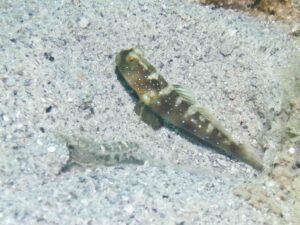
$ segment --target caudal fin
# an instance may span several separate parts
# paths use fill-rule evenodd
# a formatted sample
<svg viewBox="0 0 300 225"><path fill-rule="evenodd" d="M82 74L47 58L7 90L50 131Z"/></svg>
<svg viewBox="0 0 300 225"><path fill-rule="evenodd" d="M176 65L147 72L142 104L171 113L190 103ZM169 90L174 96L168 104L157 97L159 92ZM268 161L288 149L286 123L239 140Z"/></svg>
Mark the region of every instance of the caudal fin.
<svg viewBox="0 0 300 225"><path fill-rule="evenodd" d="M237 157L238 157L242 160L248 164L252 166L256 169L260 171L262 171L264 168L263 162L263 158L262 156L257 150L250 146L245 144L241 144L239 145L238 146L238 153L239 153Z"/></svg>

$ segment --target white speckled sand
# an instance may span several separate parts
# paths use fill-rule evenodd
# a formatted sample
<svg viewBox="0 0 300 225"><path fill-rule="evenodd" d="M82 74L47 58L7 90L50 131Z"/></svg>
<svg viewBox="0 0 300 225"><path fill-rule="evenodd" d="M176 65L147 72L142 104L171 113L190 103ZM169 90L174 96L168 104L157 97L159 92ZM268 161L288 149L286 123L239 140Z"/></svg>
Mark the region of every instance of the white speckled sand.
<svg viewBox="0 0 300 225"><path fill-rule="evenodd" d="M275 70L286 65L290 55L296 51L294 42L289 38L284 27L278 24L269 24L236 12L210 8L174 0L168 2L144 0L126 1L86 1L72 0L50 1L1 1L0 10L0 165L0 225L27 224L174 224L224 224L277 224L279 220L273 215L253 208L232 193L232 189L241 183L253 179L256 173L251 167L216 153L210 148L192 142L173 130L166 128L155 131L141 121L133 111L135 101L121 84L115 73L115 54L122 49L138 46L144 50L146 56L169 82L192 89L199 104L208 108L237 140L257 146L266 119L280 110L281 91ZM119 165L115 167L102 167L82 172L76 170L56 175L68 158L67 148L53 136L53 132L73 133L91 138L98 142L123 141L134 141L140 144L140 152L147 152L152 159L145 166L129 165Z"/></svg>

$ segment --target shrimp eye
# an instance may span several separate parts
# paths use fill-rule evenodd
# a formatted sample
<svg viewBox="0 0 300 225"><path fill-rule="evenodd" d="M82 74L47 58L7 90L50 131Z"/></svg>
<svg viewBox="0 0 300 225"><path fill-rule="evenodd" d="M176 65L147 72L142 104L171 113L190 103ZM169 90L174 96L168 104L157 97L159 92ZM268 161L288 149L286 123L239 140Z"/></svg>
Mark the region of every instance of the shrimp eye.
<svg viewBox="0 0 300 225"><path fill-rule="evenodd" d="M136 57L129 55L127 58L128 61L131 62L137 59Z"/></svg>

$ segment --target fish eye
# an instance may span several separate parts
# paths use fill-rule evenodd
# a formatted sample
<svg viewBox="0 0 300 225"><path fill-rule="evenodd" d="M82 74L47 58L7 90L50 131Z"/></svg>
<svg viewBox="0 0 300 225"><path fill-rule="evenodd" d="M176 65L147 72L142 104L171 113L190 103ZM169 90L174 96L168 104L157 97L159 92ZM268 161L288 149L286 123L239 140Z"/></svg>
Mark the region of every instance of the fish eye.
<svg viewBox="0 0 300 225"><path fill-rule="evenodd" d="M129 62L133 62L133 61L137 60L137 58L131 55L130 54L127 58L127 59Z"/></svg>

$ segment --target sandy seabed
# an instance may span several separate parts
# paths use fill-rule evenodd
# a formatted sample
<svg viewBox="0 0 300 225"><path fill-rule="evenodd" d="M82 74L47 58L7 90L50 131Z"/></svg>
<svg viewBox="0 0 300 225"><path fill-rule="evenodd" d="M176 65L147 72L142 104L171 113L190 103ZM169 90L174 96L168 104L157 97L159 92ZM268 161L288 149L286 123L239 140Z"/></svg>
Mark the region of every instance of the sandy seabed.
<svg viewBox="0 0 300 225"><path fill-rule="evenodd" d="M266 209L258 210L233 194L232 190L242 183L254 179L259 174L247 165L219 154L209 147L194 143L174 130L164 127L156 131L142 122L138 116L133 112L135 101L117 78L115 71L115 56L120 50L133 47L140 47L162 75L173 84L180 84L192 90L199 105L207 107L234 138L260 148L259 142L267 120L280 111L283 92L276 74L277 69L285 66L293 54L298 51L296 42L289 37L284 25L265 22L230 10L214 9L177 0L167 1L88 1L0 1L0 149L0 224L187 224L280 224L280 219ZM139 151L149 154L150 162L143 165L122 164L108 167L101 166L83 171L74 170L58 174L68 159L68 148L52 134L56 132L66 134L73 133L100 142L132 141L139 144Z"/></svg>

